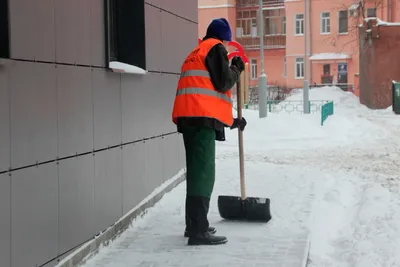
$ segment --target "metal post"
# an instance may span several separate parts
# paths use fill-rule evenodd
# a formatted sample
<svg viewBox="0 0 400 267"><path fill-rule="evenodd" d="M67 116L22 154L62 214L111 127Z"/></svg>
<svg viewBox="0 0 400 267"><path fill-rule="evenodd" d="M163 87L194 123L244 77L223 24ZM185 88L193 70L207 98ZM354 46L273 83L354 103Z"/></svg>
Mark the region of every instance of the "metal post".
<svg viewBox="0 0 400 267"><path fill-rule="evenodd" d="M262 6L263 6L263 0L259 0L259 23L260 33L259 31L260 37L260 65L261 69L258 84L259 106L259 118L265 118L267 115L267 91L266 93L267 87L267 77L265 73L264 66L264 33L263 20L264 22Z"/></svg>
<svg viewBox="0 0 400 267"><path fill-rule="evenodd" d="M304 0L304 26L303 24L304 30L304 76L303 97L303 112L304 114L308 114L310 113L309 106L309 88L308 75L307 66L308 46L307 48L308 43L307 42L309 30L308 32L308 23L309 19L308 8L309 0Z"/></svg>

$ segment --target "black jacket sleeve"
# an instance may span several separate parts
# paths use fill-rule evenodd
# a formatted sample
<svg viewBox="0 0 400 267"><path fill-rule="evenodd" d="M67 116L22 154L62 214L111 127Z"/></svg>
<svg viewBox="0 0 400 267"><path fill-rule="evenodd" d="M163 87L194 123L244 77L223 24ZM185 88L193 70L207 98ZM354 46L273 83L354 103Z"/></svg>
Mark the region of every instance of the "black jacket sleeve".
<svg viewBox="0 0 400 267"><path fill-rule="evenodd" d="M234 66L229 66L228 53L224 46L221 44L217 44L211 49L206 57L205 63L208 70L210 74L211 79L215 89L223 93L229 91L234 86L238 79L240 75L240 71Z"/></svg>

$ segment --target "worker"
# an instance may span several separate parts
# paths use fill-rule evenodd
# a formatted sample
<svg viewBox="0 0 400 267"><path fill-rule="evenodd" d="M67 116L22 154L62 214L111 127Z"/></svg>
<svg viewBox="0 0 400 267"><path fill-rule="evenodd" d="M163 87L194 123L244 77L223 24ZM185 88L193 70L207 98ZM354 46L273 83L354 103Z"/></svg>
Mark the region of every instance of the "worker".
<svg viewBox="0 0 400 267"><path fill-rule="evenodd" d="M234 57L230 66L225 46L232 40L232 33L228 21L223 18L212 20L208 27L206 35L201 42L186 58L181 68L181 75L178 83L172 115L172 120L177 126L178 133L182 133L186 155L186 192L185 215L186 226L184 236L188 237L188 245L210 245L223 244L227 242L227 238L223 236L215 236L216 228L210 227L207 217L211 197L215 180L215 141L225 141L224 127L228 127L232 129L239 128L243 131L247 123L244 117L240 120L232 117L232 110L231 89L238 80L241 73L244 69L244 63L240 57Z"/></svg>

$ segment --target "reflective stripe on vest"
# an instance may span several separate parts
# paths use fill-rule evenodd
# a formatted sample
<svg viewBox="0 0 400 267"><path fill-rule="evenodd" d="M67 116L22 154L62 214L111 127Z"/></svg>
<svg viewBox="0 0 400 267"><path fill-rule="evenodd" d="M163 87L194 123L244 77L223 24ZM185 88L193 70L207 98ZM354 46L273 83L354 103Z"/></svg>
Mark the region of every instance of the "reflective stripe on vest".
<svg viewBox="0 0 400 267"><path fill-rule="evenodd" d="M232 102L231 98L224 94L216 91L203 88L196 87L193 87L189 88L182 88L178 90L177 89L176 96L188 94L198 94L216 97L232 104ZM183 77L198 76L203 77L210 78L209 72L208 71L200 70L189 70L181 73L181 78Z"/></svg>
<svg viewBox="0 0 400 267"><path fill-rule="evenodd" d="M209 72L208 71L200 70L190 70L182 72L180 77L183 78L183 77L196 76L210 78Z"/></svg>
<svg viewBox="0 0 400 267"><path fill-rule="evenodd" d="M202 88L183 88L179 90L178 90L176 94L176 96L188 94L198 94L216 97L220 99L228 102L231 104L232 104L232 100L227 96L223 94L216 91L211 90Z"/></svg>

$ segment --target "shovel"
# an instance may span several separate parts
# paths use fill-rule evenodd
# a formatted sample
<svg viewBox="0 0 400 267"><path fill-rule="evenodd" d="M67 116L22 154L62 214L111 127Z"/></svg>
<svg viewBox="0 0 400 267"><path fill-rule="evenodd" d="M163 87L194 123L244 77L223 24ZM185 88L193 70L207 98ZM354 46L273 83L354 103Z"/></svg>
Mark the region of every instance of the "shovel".
<svg viewBox="0 0 400 267"><path fill-rule="evenodd" d="M270 199L257 197L246 197L245 183L244 162L243 133L238 126L240 171L240 176L241 196L234 196L220 195L218 198L218 208L221 217L228 220L245 220L252 221L267 222L271 219L270 206ZM237 115L238 119L242 119L242 109L241 86L240 77L237 83Z"/></svg>

